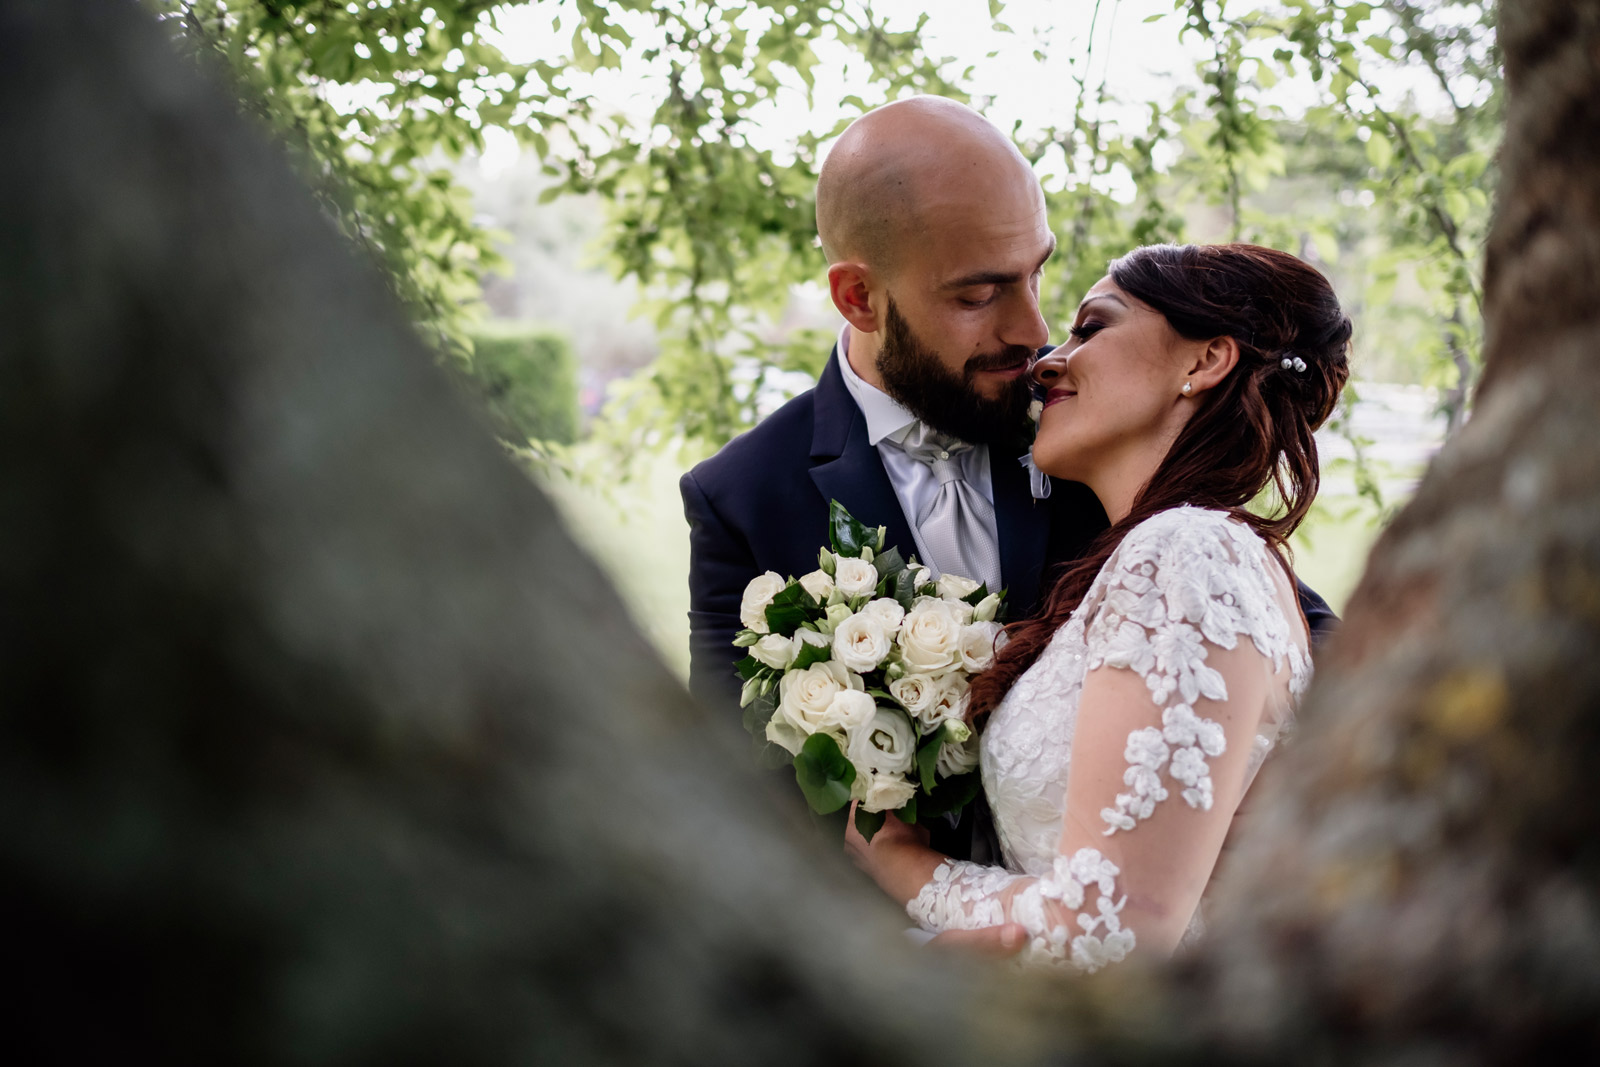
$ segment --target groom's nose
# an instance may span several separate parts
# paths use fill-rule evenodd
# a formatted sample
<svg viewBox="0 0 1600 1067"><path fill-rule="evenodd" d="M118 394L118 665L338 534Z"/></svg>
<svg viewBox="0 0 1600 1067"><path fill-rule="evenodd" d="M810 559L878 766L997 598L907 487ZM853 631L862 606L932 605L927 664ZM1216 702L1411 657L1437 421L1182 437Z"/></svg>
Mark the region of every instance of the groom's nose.
<svg viewBox="0 0 1600 1067"><path fill-rule="evenodd" d="M1021 346L1035 350L1048 343L1048 327L1041 313L1036 296L1025 288L1010 301L1005 309L1005 317L1000 326L1000 339L1006 346Z"/></svg>

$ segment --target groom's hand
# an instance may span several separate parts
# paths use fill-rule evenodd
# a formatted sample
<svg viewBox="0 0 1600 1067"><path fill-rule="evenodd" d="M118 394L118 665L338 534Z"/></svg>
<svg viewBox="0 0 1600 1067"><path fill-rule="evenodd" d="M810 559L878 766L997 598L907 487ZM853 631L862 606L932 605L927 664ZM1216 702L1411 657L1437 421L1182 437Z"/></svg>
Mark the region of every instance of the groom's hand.
<svg viewBox="0 0 1600 1067"><path fill-rule="evenodd" d="M1026 930L1022 925L1014 923L971 930L950 930L935 936L928 942L929 946L937 949L972 953L984 956L1003 958L1015 955L1026 945L1028 938Z"/></svg>

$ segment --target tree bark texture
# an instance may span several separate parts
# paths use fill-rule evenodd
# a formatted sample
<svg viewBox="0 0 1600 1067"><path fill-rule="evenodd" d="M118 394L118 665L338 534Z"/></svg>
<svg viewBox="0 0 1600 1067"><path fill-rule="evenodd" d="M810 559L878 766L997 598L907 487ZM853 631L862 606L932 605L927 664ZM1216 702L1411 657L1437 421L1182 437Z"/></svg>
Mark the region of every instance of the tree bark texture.
<svg viewBox="0 0 1600 1067"><path fill-rule="evenodd" d="M1600 3L1522 0L1500 14L1511 99L1502 198L1489 255L1489 367L1476 412L1380 542L1250 836L1226 871L1207 947L1167 968L1126 967L1089 982L1052 981L911 952L891 908L783 822L750 774L734 724L703 719L637 634L614 594L407 330L373 271L356 263L263 137L171 54L133 5L107 0L11 0L0 17L0 851L12 973L25 976L11 1046L45 1059L500 1063L1501 1062L1573 1039L1593 1048L1600 1001L1600 810L1589 797L1600 750L1600 322Z"/></svg>
<svg viewBox="0 0 1600 1067"><path fill-rule="evenodd" d="M1486 267L1487 371L1472 418L1433 463L1414 498L1376 544L1338 640L1322 660L1292 756L1277 768L1279 789L1260 800L1266 822L1229 872L1228 920L1217 924L1206 957L1188 977L1227 1018L1222 1029L1281 1053L1325 1047L1339 1060L1386 1050L1425 1062L1520 1062L1571 1041L1595 1054L1600 1003L1600 811L1594 788L1600 757L1600 308L1600 5L1592 0L1515 0L1499 10L1508 99L1502 186Z"/></svg>

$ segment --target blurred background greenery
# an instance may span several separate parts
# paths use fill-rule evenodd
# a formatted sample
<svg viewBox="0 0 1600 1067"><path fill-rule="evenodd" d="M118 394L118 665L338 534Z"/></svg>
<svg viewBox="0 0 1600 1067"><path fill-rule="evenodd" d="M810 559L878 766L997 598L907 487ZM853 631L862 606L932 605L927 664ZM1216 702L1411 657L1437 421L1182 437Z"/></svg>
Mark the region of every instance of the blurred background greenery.
<svg viewBox="0 0 1600 1067"><path fill-rule="evenodd" d="M1502 96L1493 4L1482 2L1255 0L749 0L464 0L148 0L183 49L229 76L241 106L284 140L340 230L383 266L420 331L483 399L495 431L556 497L574 531L606 567L669 663L687 669L687 536L676 491L677 475L815 380L839 321L827 301L810 200L817 167L832 138L861 111L904 94L933 92L969 101L1011 133L1040 174L1061 246L1041 293L1047 321L1060 325L1109 259L1142 242L1244 240L1294 251L1329 274L1356 323L1355 387L1321 438L1324 492L1295 544L1299 572L1338 608L1359 576L1369 545L1444 438L1464 421L1481 359L1480 277Z"/></svg>

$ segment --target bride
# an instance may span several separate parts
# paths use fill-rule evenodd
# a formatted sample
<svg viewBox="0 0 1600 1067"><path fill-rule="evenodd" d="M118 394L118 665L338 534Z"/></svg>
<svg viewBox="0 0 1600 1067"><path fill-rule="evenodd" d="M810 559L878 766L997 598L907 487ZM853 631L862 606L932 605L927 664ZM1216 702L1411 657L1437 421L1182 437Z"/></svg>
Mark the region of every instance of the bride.
<svg viewBox="0 0 1600 1067"><path fill-rule="evenodd" d="M927 848L920 831L892 818L869 844L850 826L847 845L858 863L924 928L936 933L1017 924L1026 930L1025 956L1093 971L1133 954L1165 957L1198 925L1198 908L1234 818L1262 763L1289 725L1310 676L1307 626L1299 609L1285 542L1309 509L1319 480L1314 432L1333 411L1346 378L1350 324L1324 276L1294 256L1254 245L1143 247L1113 262L1077 310L1069 341L1040 359L1031 373L1046 397L1032 456L1045 473L1089 485L1113 522L1084 558L1061 574L1038 617L1010 627L993 669L973 681L971 715L988 714L981 747L982 778L1007 864L1000 868L953 860ZM1248 507L1270 485L1279 505L1269 518Z"/></svg>

